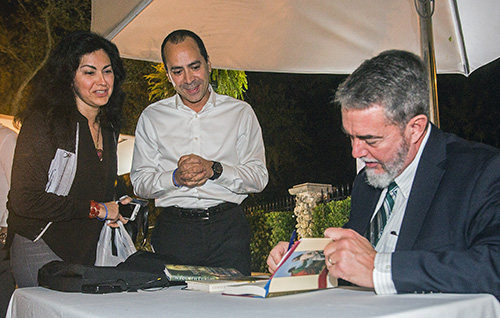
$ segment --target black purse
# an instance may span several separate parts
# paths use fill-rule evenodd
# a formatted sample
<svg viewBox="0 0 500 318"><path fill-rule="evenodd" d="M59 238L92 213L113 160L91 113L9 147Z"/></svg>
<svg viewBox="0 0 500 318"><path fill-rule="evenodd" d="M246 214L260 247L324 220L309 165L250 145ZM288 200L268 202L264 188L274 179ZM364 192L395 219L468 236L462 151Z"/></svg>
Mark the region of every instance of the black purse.
<svg viewBox="0 0 500 318"><path fill-rule="evenodd" d="M44 265L38 272L38 281L40 286L55 290L66 292L71 292L94 293L98 294L120 292L126 291L130 292L145 289L164 287L180 284L180 282L169 282L164 272L165 264L177 264L178 260L174 257L170 255L157 254L146 251L138 251L130 256L125 262L121 263L115 267L99 267L87 265L72 264L62 261L52 261Z"/></svg>

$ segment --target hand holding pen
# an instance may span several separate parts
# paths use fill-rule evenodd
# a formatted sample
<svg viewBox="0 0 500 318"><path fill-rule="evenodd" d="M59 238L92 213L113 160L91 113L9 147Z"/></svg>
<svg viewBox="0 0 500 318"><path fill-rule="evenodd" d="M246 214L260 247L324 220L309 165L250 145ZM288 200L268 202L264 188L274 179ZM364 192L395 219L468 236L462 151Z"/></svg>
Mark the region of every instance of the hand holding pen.
<svg viewBox="0 0 500 318"><path fill-rule="evenodd" d="M292 233L289 243L284 241L280 242L273 248L268 257L267 262L269 272L272 274L277 270L278 265L283 257L287 252L293 245L295 241L296 237L296 231L295 229Z"/></svg>

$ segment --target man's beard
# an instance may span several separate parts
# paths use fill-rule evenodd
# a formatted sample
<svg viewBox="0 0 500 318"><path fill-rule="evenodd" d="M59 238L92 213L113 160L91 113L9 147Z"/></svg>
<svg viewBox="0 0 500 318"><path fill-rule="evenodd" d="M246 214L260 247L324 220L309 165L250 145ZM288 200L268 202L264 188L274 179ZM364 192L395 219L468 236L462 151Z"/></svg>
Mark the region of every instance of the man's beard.
<svg viewBox="0 0 500 318"><path fill-rule="evenodd" d="M409 145L403 137L402 141L396 153L395 158L391 161L384 163L377 161L381 166L384 172L380 173L376 173L374 168L366 168L366 172L368 184L376 188L380 188L382 189L388 187L391 182L401 173L404 167L405 161L409 151ZM372 161L361 158L361 161L372 162Z"/></svg>

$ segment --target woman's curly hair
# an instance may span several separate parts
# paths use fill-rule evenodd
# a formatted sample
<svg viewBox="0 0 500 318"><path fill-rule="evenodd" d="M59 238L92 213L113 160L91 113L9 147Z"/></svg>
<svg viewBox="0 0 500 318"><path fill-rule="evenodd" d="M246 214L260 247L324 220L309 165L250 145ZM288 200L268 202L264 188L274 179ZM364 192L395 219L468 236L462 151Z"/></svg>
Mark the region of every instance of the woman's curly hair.
<svg viewBox="0 0 500 318"><path fill-rule="evenodd" d="M53 48L47 62L33 80L31 92L26 106L16 117L16 121L22 124L30 115L36 112L42 114L46 119L50 128L56 136L68 140L74 139L74 124L77 111L75 95L73 88L74 78L83 56L102 49L106 52L110 59L114 75L114 85L112 94L107 104L101 108L96 119L103 126L110 127L118 133L121 126L122 107L125 99L125 95L121 86L125 78L125 71L116 46L104 38L94 33L86 31L76 31L67 36Z"/></svg>

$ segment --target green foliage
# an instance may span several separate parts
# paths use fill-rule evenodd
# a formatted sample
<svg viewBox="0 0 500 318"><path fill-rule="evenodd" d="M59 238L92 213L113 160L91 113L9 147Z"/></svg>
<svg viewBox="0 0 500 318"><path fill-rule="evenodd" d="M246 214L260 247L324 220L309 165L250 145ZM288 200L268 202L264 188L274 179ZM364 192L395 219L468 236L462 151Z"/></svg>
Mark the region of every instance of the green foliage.
<svg viewBox="0 0 500 318"><path fill-rule="evenodd" d="M325 229L329 227L341 227L347 222L349 218L351 202L351 198L349 197L343 200L334 201L324 204L320 204L313 210L312 227L312 237L323 237Z"/></svg>
<svg viewBox="0 0 500 318"><path fill-rule="evenodd" d="M266 260L272 248L280 241L288 241L292 232L296 227L296 217L292 211L282 212L271 212L265 213L261 210L246 215L252 232L251 249L252 272L267 272L267 267ZM326 204L320 204L313 210L312 229L313 233L312 237L323 237L325 229L329 227L341 227L347 222L350 214L351 198L350 197L339 201L332 201Z"/></svg>
<svg viewBox="0 0 500 318"><path fill-rule="evenodd" d="M152 101L159 100L175 95L175 90L169 81L163 64L160 63L150 65L156 70L154 72L144 76L147 80L149 87L148 86L149 94L149 100Z"/></svg>
<svg viewBox="0 0 500 318"><path fill-rule="evenodd" d="M266 272L267 270L266 260L272 248L280 241L288 241L291 233L295 227L296 223L294 214L290 211L286 212L270 212L266 213L261 210L246 215L249 223L252 234L251 242L250 246L251 250L251 256L252 272Z"/></svg>
<svg viewBox="0 0 500 318"><path fill-rule="evenodd" d="M261 210L259 211L253 212L246 215L247 217L252 235L250 244L251 256L252 272L266 272L266 259L268 254L270 250L269 239L269 228L265 221L266 214Z"/></svg>
<svg viewBox="0 0 500 318"><path fill-rule="evenodd" d="M244 100L243 94L248 88L248 84L247 77L244 71L231 70L219 69L213 69L212 72L211 77L213 84L214 89L217 93L231 96L231 97L239 99Z"/></svg>
<svg viewBox="0 0 500 318"><path fill-rule="evenodd" d="M213 69L211 76L213 89L218 93L231 96L243 100L243 94L248 87L247 77L244 71ZM149 86L149 101L156 101L175 95L175 90L168 79L166 71L162 63L152 64L155 71L145 76Z"/></svg>
<svg viewBox="0 0 500 318"><path fill-rule="evenodd" d="M266 218L266 223L271 230L269 240L269 244L271 248L275 246L278 242L283 241L289 241L291 234L296 227L296 217L293 212L289 211L290 212L271 212L267 213Z"/></svg>
<svg viewBox="0 0 500 318"><path fill-rule="evenodd" d="M128 59L123 59L124 64L127 74L126 79L123 85L123 88L126 93L126 98L123 109L121 133L125 134L134 135L136 126L140 115L145 107L150 103L148 99L148 83L144 80L144 76L148 73L151 63L143 61Z"/></svg>

